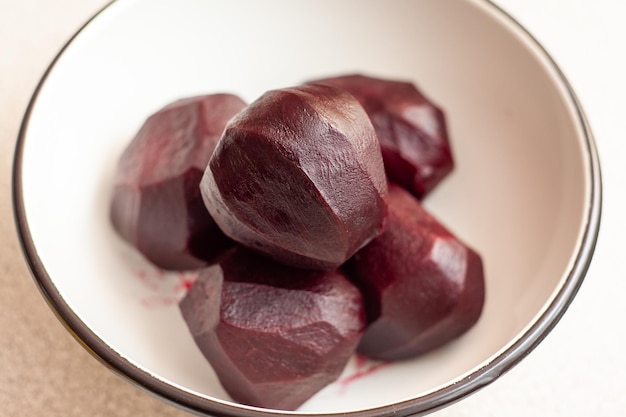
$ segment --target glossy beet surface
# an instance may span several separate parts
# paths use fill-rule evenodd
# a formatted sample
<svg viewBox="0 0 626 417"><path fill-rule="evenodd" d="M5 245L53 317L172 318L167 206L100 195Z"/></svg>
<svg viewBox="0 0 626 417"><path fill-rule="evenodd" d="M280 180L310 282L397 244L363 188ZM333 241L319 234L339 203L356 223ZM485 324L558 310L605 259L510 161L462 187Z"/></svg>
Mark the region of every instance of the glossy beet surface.
<svg viewBox="0 0 626 417"><path fill-rule="evenodd" d="M148 259L161 268L175 270L191 269L204 266L231 245L231 241L219 229L204 206L198 187L204 170L228 120L245 107L245 103L237 97L225 93L177 100L151 116L144 124L121 156L116 174L112 203L110 211L112 223L121 236L132 244Z"/></svg>
<svg viewBox="0 0 626 417"><path fill-rule="evenodd" d="M401 185L420 199L433 189L453 168L453 160L443 111L419 91L413 83L376 78L360 75L347 75L316 81L346 90L358 100L368 114L378 135L386 170L390 180Z"/></svg>
<svg viewBox="0 0 626 417"><path fill-rule="evenodd" d="M212 216L226 234L235 240L284 263L304 268L333 269L345 262L354 252L380 233L386 213L386 180L379 144L369 118L357 101L346 92L329 86L309 85L267 92L230 122L205 172L201 185L203 198Z"/></svg>
<svg viewBox="0 0 626 417"><path fill-rule="evenodd" d="M244 404L277 409L293 410L339 376L356 347L365 327L365 312L360 291L340 272L303 270L282 265L244 249L236 249L225 257L220 264L204 269L180 305L181 312L197 344L216 372L224 388L234 400Z"/></svg>
<svg viewBox="0 0 626 417"><path fill-rule="evenodd" d="M368 357L385 360L402 359L418 355L441 345L459 336L475 324L481 314L485 293L482 261L479 255L456 238L435 219L423 209L418 200L399 186L389 186L389 215L385 232L355 255L349 266L350 275L364 290L370 324L359 346L359 351Z"/></svg>

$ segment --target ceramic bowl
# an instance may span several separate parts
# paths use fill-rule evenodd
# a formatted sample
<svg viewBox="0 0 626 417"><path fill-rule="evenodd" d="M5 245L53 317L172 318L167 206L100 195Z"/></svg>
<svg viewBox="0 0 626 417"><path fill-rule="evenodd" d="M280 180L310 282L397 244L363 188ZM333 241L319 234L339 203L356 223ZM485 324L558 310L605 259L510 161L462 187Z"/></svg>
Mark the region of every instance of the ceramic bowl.
<svg viewBox="0 0 626 417"><path fill-rule="evenodd" d="M176 306L187 286L187 274L164 273L152 266L116 235L109 222L108 211L116 160L148 115L175 99L204 93L232 92L251 102L265 91L332 75L359 73L413 81L445 110L456 164L454 172L424 201L427 208L458 236L480 252L485 262L487 297L481 320L461 338L421 357L381 366L354 357L339 380L323 389L295 412L304 415L404 416L425 414L458 400L495 380L528 354L557 323L581 285L595 245L600 219L601 185L598 161L591 131L570 85L542 47L513 19L486 0L307 0L295 2L288 0L116 0L99 13L70 40L47 70L31 101L18 139L14 171L15 214L26 258L45 298L74 336L100 361L130 381L174 404L200 414L227 416L276 416L288 413L239 405L231 401L195 345Z"/></svg>

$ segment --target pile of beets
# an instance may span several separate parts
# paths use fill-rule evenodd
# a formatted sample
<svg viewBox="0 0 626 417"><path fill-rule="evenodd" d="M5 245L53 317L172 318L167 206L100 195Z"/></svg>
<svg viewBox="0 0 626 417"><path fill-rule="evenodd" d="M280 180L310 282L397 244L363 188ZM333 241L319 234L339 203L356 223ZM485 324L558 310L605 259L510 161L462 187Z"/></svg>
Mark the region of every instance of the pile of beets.
<svg viewBox="0 0 626 417"><path fill-rule="evenodd" d="M454 168L443 113L411 83L354 75L312 81L297 87L269 91L249 105L232 94L215 94L178 100L150 116L122 155L117 170L111 207L111 221L118 233L158 267L169 270L197 270L197 279L178 306L196 343L211 364L224 388L236 402L260 407L293 410L338 377L354 352L381 361L401 360L419 355L460 336L478 320L484 303L484 281L481 257L426 212L419 202Z"/></svg>

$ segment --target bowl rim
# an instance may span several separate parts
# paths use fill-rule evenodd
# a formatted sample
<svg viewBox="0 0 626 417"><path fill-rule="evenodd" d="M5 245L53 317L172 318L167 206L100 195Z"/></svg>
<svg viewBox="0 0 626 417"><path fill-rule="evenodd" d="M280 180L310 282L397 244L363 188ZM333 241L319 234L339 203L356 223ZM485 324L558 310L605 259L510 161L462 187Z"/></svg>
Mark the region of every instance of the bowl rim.
<svg viewBox="0 0 626 417"><path fill-rule="evenodd" d="M197 414L224 417L275 417L291 415L303 416L386 417L428 414L460 400L486 386L508 371L524 358L541 342L560 320L580 288L592 259L599 233L602 208L602 183L599 159L591 127L580 103L571 85L554 60L541 44L514 18L490 0L469 0L493 12L518 30L545 60L563 86L567 97L575 109L575 115L582 132L584 149L588 168L589 186L583 235L576 249L576 255L550 304L535 318L535 322L525 328L516 341L500 351L488 362L447 386L441 387L422 396L396 403L367 409L336 413L309 413L262 409L210 399L173 386L134 365L115 351L94 333L71 309L60 294L42 262L32 238L26 215L22 184L22 168L24 147L30 118L41 90L50 74L65 51L85 29L107 9L121 0L111 0L78 29L59 50L41 77L29 101L18 133L13 162L12 183L13 214L20 244L31 274L39 290L53 312L69 333L95 358L116 374L141 389L175 406Z"/></svg>

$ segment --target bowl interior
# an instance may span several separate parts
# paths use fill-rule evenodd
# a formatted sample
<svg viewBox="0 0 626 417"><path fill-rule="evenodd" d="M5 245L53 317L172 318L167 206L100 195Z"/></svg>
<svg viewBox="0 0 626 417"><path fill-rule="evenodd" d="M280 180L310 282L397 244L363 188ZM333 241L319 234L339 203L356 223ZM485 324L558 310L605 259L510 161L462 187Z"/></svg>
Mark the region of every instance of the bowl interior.
<svg viewBox="0 0 626 417"><path fill-rule="evenodd" d="M33 104L22 139L20 175L25 221L45 273L39 276L63 303L61 316L71 310L111 352L158 379L197 397L229 402L210 367L193 344L176 304L186 289L188 275L162 272L151 266L117 236L107 220L112 178L118 156L148 115L174 99L203 93L232 92L251 102L266 90L293 85L315 78L357 72L376 76L412 80L446 111L457 169L425 202L428 209L461 238L482 254L486 270L487 300L481 321L460 339L420 358L384 365L353 358L340 380L321 391L299 410L306 412L345 412L377 407L426 395L486 365L522 336L553 300L570 269L584 233L590 183L584 135L577 110L561 78L537 45L505 15L487 2L460 0L383 0L227 1L191 0L119 0L103 11L72 41L49 72Z"/></svg>

